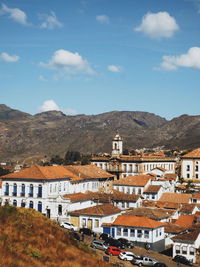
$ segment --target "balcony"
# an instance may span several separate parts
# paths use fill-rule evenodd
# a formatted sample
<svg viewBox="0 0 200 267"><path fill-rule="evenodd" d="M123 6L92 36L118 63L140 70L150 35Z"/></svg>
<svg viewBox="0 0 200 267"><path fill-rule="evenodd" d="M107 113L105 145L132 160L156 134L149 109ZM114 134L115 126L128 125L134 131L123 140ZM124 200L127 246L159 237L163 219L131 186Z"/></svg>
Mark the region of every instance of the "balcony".
<svg viewBox="0 0 200 267"><path fill-rule="evenodd" d="M9 194L8 190L7 192L6 190L4 193L5 196L8 196Z"/></svg>
<svg viewBox="0 0 200 267"><path fill-rule="evenodd" d="M42 193L38 193L37 196L38 198L42 198Z"/></svg>
<svg viewBox="0 0 200 267"><path fill-rule="evenodd" d="M21 197L25 197L25 192L21 192L20 195Z"/></svg>
<svg viewBox="0 0 200 267"><path fill-rule="evenodd" d="M13 196L17 196L17 192L13 192L12 194Z"/></svg>

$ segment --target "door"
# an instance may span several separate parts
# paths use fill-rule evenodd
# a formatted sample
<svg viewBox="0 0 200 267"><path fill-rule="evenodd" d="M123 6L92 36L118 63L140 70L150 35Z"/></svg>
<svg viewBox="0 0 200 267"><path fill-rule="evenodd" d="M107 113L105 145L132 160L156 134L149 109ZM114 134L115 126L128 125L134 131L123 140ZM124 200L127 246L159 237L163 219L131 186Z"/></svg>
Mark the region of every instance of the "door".
<svg viewBox="0 0 200 267"><path fill-rule="evenodd" d="M46 215L49 219L51 216L51 210L49 209L47 209L47 215Z"/></svg>
<svg viewBox="0 0 200 267"><path fill-rule="evenodd" d="M90 229L92 229L92 219L88 219L87 223L87 227Z"/></svg>
<svg viewBox="0 0 200 267"><path fill-rule="evenodd" d="M115 237L115 228L112 228L112 237Z"/></svg>

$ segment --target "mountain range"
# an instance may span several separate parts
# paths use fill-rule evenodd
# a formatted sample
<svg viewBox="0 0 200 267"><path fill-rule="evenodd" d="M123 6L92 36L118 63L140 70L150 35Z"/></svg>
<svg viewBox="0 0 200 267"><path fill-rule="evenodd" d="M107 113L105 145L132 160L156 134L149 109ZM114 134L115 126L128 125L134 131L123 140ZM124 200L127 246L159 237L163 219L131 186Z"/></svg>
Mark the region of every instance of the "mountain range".
<svg viewBox="0 0 200 267"><path fill-rule="evenodd" d="M83 153L87 153L110 152L112 139L118 131L123 138L124 142L124 148L132 149L145 147L150 148L162 146L166 149L184 149L200 147L200 115L193 116L185 115L168 120L152 113L137 111L113 111L96 115L82 115L69 116L59 111L49 111L31 115L11 108L3 104L0 104L0 161L21 159L36 155L49 156L57 154L62 155L69 150L79 151Z"/></svg>

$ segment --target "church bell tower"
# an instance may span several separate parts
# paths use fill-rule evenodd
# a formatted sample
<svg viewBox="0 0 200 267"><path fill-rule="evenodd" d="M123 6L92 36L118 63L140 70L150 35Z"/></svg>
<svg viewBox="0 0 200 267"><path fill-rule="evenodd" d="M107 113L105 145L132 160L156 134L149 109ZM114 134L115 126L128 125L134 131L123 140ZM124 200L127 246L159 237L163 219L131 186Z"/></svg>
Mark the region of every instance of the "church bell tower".
<svg viewBox="0 0 200 267"><path fill-rule="evenodd" d="M122 155L123 151L123 141L119 134L115 134L117 135L113 138L112 143L112 156L115 157Z"/></svg>

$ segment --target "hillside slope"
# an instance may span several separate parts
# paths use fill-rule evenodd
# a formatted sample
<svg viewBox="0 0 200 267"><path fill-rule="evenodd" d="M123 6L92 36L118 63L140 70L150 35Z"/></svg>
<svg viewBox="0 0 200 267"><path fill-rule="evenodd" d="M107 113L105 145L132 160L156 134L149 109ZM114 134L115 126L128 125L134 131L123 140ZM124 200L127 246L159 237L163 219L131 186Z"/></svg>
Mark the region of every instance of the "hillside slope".
<svg viewBox="0 0 200 267"><path fill-rule="evenodd" d="M95 267L109 267L111 265L102 261L97 255L92 255L86 247L79 245L76 241L72 240L67 232L59 227L56 223L52 222L41 214L33 210L5 206L0 208L0 266L3 267L78 267L86 266Z"/></svg>
<svg viewBox="0 0 200 267"><path fill-rule="evenodd" d="M77 150L84 153L111 152L111 141L117 130L124 139L124 148L136 148L162 146L166 148L181 148L179 149L200 147L200 116L193 116L183 115L170 121L151 113L146 112L124 111L114 111L96 115L85 115L67 116L59 111L52 111L40 113L33 116L22 112L11 109L4 105L0 105L0 160L8 160L12 159L17 160L33 155L45 155L62 154L69 150Z"/></svg>

